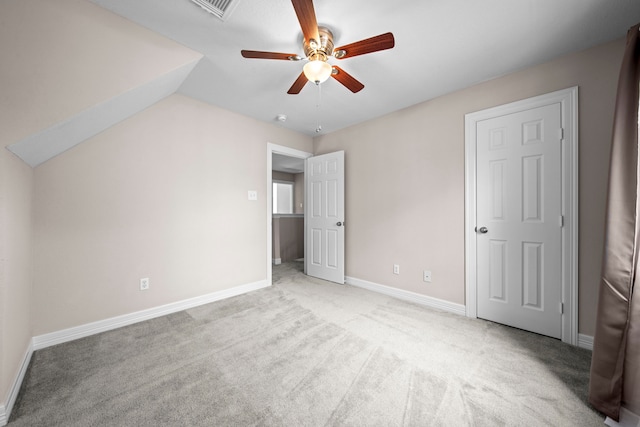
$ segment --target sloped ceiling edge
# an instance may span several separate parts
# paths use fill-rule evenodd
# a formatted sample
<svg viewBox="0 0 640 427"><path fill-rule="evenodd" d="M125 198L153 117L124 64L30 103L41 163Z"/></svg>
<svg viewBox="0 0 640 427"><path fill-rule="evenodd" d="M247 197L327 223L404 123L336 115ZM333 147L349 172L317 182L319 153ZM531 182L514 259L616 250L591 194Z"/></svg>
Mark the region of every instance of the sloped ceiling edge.
<svg viewBox="0 0 640 427"><path fill-rule="evenodd" d="M83 111L65 121L56 124L38 133L29 136L18 142L6 147L33 168L92 137L125 119L136 114L175 92L202 58L201 55L198 59L177 68L151 81Z"/></svg>

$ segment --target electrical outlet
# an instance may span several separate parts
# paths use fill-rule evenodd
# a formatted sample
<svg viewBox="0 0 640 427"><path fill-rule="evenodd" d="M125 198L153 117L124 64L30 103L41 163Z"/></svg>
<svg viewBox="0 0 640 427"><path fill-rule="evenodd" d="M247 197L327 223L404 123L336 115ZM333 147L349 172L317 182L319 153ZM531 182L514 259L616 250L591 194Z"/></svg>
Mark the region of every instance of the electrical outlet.
<svg viewBox="0 0 640 427"><path fill-rule="evenodd" d="M140 290L148 290L150 285L150 281L149 278L141 278L140 281Z"/></svg>
<svg viewBox="0 0 640 427"><path fill-rule="evenodd" d="M257 191L249 190L248 193L248 200L252 201L256 201L258 198Z"/></svg>
<svg viewBox="0 0 640 427"><path fill-rule="evenodd" d="M393 267L393 272L394 274L399 275L400 273L400 266L398 264L394 264Z"/></svg>
<svg viewBox="0 0 640 427"><path fill-rule="evenodd" d="M423 272L423 280L426 282L432 282L432 276L431 271L426 270L424 271Z"/></svg>

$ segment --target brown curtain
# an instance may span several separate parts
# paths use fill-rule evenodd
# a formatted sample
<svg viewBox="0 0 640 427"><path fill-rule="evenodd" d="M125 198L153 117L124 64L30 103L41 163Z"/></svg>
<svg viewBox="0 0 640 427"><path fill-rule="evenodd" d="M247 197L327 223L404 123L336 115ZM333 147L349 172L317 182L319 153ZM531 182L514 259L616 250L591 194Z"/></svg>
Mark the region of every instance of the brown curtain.
<svg viewBox="0 0 640 427"><path fill-rule="evenodd" d="M640 414L640 298L635 298L639 291L637 270L640 247L639 194L638 132L639 128L638 113L640 78L640 58L639 23L628 31L627 42L618 84L610 163L605 242L592 361L589 391L589 400L596 408L615 420L619 421L620 407L624 406L636 414Z"/></svg>

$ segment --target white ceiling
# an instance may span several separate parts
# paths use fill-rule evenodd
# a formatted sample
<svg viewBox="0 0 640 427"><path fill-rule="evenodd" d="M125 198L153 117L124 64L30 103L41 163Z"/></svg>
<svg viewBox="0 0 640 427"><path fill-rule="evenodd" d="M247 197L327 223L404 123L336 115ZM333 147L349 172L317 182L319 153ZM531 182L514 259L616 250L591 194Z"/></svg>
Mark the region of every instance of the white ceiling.
<svg viewBox="0 0 640 427"><path fill-rule="evenodd" d="M304 172L304 159L274 153L272 156L272 170L287 173L295 174Z"/></svg>
<svg viewBox="0 0 640 427"><path fill-rule="evenodd" d="M225 22L209 14L189 0L91 0L97 4L178 42L205 55L179 89L181 93L227 109L311 135L320 122L325 134L496 77L624 36L629 27L640 21L640 0L408 0L392 1L352 0L314 0L317 22L333 30L336 47L389 31L395 35L396 45L394 49L342 60L329 59L366 85L361 92L354 94L332 79L321 85L321 104L317 107L318 89L309 82L299 95L287 95L287 91L301 71L303 62L247 59L241 57L240 49L272 51L302 54L300 28L290 0L235 0L237 5ZM277 114L286 114L286 122L276 121Z"/></svg>

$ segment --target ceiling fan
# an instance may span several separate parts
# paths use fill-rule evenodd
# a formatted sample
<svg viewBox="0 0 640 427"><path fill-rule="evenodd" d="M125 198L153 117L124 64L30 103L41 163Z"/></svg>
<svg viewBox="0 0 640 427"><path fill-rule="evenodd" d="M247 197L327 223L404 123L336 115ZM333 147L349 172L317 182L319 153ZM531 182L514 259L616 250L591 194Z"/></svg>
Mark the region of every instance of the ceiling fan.
<svg viewBox="0 0 640 427"><path fill-rule="evenodd" d="M394 36L390 32L342 46L334 48L333 33L326 27L318 26L312 0L291 0L300 24L304 38L303 47L306 57L302 57L296 54L245 50L240 51L244 58L267 59L298 61L305 59L310 60L305 65L302 72L287 92L289 94L298 94L309 80L319 85L331 76L355 94L364 88L363 84L337 66L332 66L326 61L332 56L338 59L343 59L393 48L395 44Z"/></svg>

